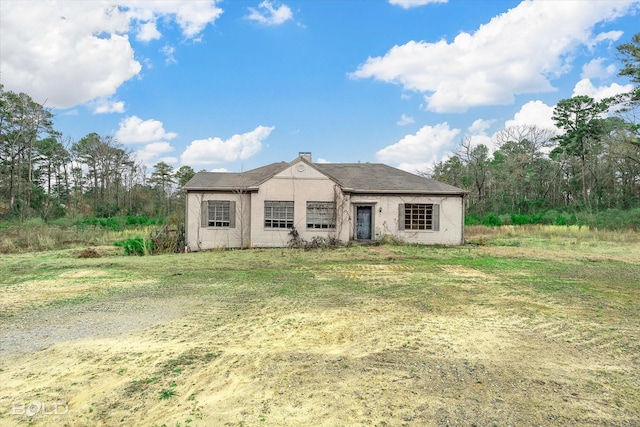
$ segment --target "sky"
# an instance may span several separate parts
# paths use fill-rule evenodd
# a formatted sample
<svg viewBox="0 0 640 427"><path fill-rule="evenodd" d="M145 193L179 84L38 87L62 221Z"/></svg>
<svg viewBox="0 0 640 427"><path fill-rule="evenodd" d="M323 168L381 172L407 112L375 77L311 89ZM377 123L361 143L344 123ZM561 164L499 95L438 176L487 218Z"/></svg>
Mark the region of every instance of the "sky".
<svg viewBox="0 0 640 427"><path fill-rule="evenodd" d="M0 0L0 82L6 90L26 93L55 113L54 125L65 141L74 142L92 132L114 138L150 169L161 160L177 168L185 164L197 170L241 172L275 162L295 160L299 152L312 152L314 162L381 162L411 172L427 172L435 162L446 160L466 140L496 149L494 134L506 127L524 125L553 128L552 111L559 100L585 94L598 99L632 89L629 81L616 76L621 66L616 48L640 31L640 0L542 0L536 1L480 0L191 0L93 0L77 1Z"/></svg>

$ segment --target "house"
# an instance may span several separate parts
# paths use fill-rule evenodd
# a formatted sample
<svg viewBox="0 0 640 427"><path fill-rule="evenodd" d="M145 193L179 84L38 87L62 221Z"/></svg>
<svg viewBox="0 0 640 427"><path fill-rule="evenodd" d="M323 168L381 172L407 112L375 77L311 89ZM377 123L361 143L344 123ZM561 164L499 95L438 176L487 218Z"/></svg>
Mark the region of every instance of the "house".
<svg viewBox="0 0 640 427"><path fill-rule="evenodd" d="M193 251L218 248L286 247L291 239L290 231L295 228L301 238L308 241L317 236L336 238L343 242L376 240L388 235L407 243L457 245L464 243L464 190L382 164L364 163L312 163L311 153L302 152L294 161L275 163L241 173L213 172L198 172L184 187L186 194L186 218L185 237L187 249Z"/></svg>

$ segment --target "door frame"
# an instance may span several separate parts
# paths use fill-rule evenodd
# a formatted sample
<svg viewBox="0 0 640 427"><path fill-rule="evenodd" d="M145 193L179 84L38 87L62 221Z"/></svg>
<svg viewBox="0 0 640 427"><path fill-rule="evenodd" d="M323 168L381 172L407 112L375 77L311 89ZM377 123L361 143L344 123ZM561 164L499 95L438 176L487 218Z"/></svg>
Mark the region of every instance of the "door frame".
<svg viewBox="0 0 640 427"><path fill-rule="evenodd" d="M370 241L374 240L375 220L375 216L376 208L375 210L376 202L371 202L369 203L354 203L353 208L354 216L355 220L354 221L353 236L352 240L357 241ZM371 212L370 219L370 239L358 239L358 232L357 234L358 226L358 217L357 213L359 208L369 208Z"/></svg>

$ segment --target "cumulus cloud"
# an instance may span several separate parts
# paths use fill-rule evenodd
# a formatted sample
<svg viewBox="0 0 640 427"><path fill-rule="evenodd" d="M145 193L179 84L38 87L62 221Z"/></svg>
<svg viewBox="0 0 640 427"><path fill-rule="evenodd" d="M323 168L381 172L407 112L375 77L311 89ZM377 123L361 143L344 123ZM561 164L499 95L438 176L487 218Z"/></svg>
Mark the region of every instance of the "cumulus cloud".
<svg viewBox="0 0 640 427"><path fill-rule="evenodd" d="M87 104L88 107L92 109L94 114L117 113L123 113L125 110L125 105L123 101L119 101L108 98L97 98Z"/></svg>
<svg viewBox="0 0 640 427"><path fill-rule="evenodd" d="M146 145L134 153L137 159L139 159L143 164L150 165L163 161L167 163L176 163L177 159L174 157L159 157L162 155L174 151L174 149L168 142L162 141L157 141Z"/></svg>
<svg viewBox="0 0 640 427"><path fill-rule="evenodd" d="M434 43L413 40L393 47L383 56L369 58L349 76L353 78L370 78L401 85L403 89L424 93L428 110L439 112L460 112L474 106L489 105L503 105L513 103L515 94L546 92L555 90L550 80L565 73L570 67L571 53L581 45L590 45L617 37L615 33L592 34L595 24L604 20L609 20L627 13L634 1L630 0L611 1L591 2L587 8L580 2L525 1L481 26L473 34L462 32L450 43L443 39Z"/></svg>
<svg viewBox="0 0 640 427"><path fill-rule="evenodd" d="M407 9L414 7L422 6L431 3L445 3L449 0L389 0L389 4L401 6L402 8Z"/></svg>
<svg viewBox="0 0 640 427"><path fill-rule="evenodd" d="M136 38L138 41L147 42L158 39L162 37L161 33L158 30L154 21L150 21L152 22L147 22L140 25Z"/></svg>
<svg viewBox="0 0 640 427"><path fill-rule="evenodd" d="M530 101L523 105L520 109L514 116L514 118L505 122L505 127L529 126L529 125L544 129L556 129L555 125L552 119L554 106L549 106L539 100Z"/></svg>
<svg viewBox="0 0 640 427"><path fill-rule="evenodd" d="M598 79L608 78L612 76L616 71L616 66L612 64L605 66L604 64L605 58L596 58L587 63L583 65L582 70L581 78L585 79L600 78Z"/></svg>
<svg viewBox="0 0 640 427"><path fill-rule="evenodd" d="M376 158L380 161L384 163L395 165L399 168L410 172L423 171L428 170L429 166L435 162L438 161L443 149L452 145L460 132L460 129L450 129L449 124L446 122L431 126L428 125L424 126L414 134L406 136L396 143L388 146L380 150L376 153Z"/></svg>
<svg viewBox="0 0 640 427"><path fill-rule="evenodd" d="M630 84L626 85L622 85L614 83L608 86L600 86L598 87L594 86L590 79L583 79L576 84L572 95L573 97L583 95L589 96L597 101L620 94L629 92L633 89L633 85Z"/></svg>
<svg viewBox="0 0 640 427"><path fill-rule="evenodd" d="M257 126L257 128L249 132L242 134L236 134L226 140L216 137L192 141L183 153L181 157L182 164L199 165L209 165L242 160L249 158L257 153L261 150L263 141L270 135L274 127Z"/></svg>
<svg viewBox="0 0 640 427"><path fill-rule="evenodd" d="M258 9L254 8L248 8L250 13L246 18L250 20L258 22L265 25L277 25L282 24L293 18L292 10L287 6L283 4L276 7L272 1L264 0L259 5Z"/></svg>
<svg viewBox="0 0 640 427"><path fill-rule="evenodd" d="M118 141L124 144L131 144L155 142L165 140L170 140L176 137L178 133L165 131L162 122L153 119L143 120L136 116L130 116L120 122L120 126L115 136Z"/></svg>
<svg viewBox="0 0 640 427"><path fill-rule="evenodd" d="M186 38L195 38L208 23L212 23L223 12L215 6L215 0L186 2L174 0L169 1L133 0L126 1L106 0L85 1L32 2L24 1L11 1L3 3L0 15L0 42L2 79L6 90L29 93L37 102L46 102L49 107L64 109L85 103L96 98L112 97L122 84L140 73L142 66L137 60L128 35L134 30L139 40L148 41L160 36L155 24L162 17L162 22L177 23Z"/></svg>
<svg viewBox="0 0 640 427"><path fill-rule="evenodd" d="M399 126L406 126L406 125L414 123L415 121L413 117L402 114L401 118L395 123Z"/></svg>

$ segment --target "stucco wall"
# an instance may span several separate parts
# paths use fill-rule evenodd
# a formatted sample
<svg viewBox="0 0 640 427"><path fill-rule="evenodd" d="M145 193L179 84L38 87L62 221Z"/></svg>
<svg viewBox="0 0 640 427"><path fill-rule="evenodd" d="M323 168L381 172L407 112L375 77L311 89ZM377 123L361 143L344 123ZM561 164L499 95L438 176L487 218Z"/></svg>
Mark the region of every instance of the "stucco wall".
<svg viewBox="0 0 640 427"><path fill-rule="evenodd" d="M399 240L409 243L456 245L463 244L463 197L429 196L386 196L375 195L371 196L361 195L353 195L350 200L352 207L361 204L373 204L373 239L378 239L386 235L390 235ZM439 231L398 230L399 212L398 205L407 203L439 204ZM355 232L355 223L353 218L349 227L350 231L349 238L353 239ZM355 219L355 212L350 216Z"/></svg>
<svg viewBox="0 0 640 427"><path fill-rule="evenodd" d="M264 227L264 201L294 201L294 226L302 239L309 241L315 236L336 237L346 242L348 238L348 229L343 229L338 225L335 230L323 230L319 229L307 230L306 225L306 205L308 201L331 202L335 200L334 187L336 183L303 162L299 162L262 184L258 192L251 194L253 210L251 220L252 227L251 234L251 244L255 247L286 247L291 238L289 229L273 229Z"/></svg>
<svg viewBox="0 0 640 427"><path fill-rule="evenodd" d="M250 246L251 204L250 194L206 192L189 192L187 197L186 224L185 232L186 246L192 251L219 248L237 248ZM201 221L201 202L210 200L236 201L236 223L234 228L212 227L200 227Z"/></svg>

